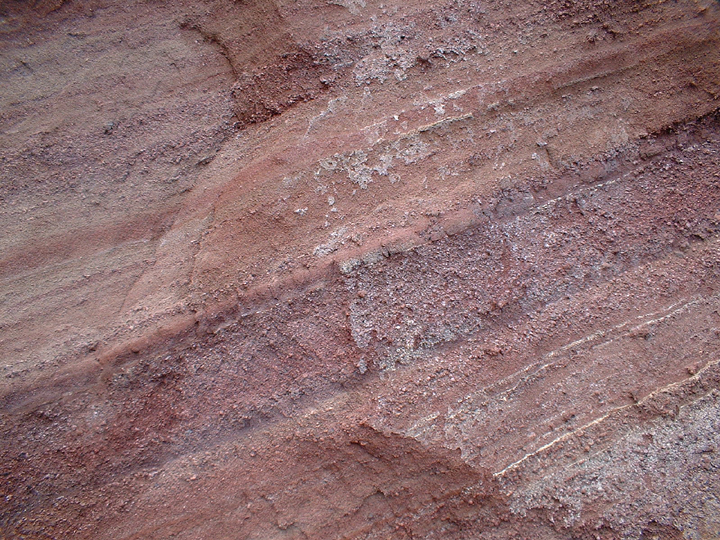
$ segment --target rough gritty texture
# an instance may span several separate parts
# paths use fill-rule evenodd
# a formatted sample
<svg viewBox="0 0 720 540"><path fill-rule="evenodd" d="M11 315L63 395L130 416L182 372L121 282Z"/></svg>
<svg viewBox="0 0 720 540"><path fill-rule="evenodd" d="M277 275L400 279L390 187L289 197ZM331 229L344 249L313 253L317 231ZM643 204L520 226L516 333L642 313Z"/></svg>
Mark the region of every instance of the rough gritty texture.
<svg viewBox="0 0 720 540"><path fill-rule="evenodd" d="M4 538L364 538L710 539L720 537L720 408L720 4L710 0L667 2L415 2L331 1L73 2L7 2L0 7L0 271L0 530Z"/></svg>

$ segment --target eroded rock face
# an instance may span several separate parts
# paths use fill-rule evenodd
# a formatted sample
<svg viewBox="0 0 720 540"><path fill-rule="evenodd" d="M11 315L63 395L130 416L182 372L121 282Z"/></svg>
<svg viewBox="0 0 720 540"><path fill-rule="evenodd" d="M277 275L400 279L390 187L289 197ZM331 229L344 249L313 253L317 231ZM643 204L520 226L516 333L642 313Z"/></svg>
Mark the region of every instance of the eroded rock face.
<svg viewBox="0 0 720 540"><path fill-rule="evenodd" d="M2 181L1 328L2 533L9 538L714 538L720 535L718 423L720 324L720 7L717 2L440 2L207 2L100 2L8 3L0 19Z"/></svg>

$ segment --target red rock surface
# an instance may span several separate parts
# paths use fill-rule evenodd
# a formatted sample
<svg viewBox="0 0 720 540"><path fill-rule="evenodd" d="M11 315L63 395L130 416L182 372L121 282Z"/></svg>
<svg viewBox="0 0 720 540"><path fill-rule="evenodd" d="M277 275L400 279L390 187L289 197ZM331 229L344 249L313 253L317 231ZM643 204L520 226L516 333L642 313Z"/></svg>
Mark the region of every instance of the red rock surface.
<svg viewBox="0 0 720 540"><path fill-rule="evenodd" d="M0 220L0 428L1 528L3 538L567 538L702 539L720 537L720 365L720 3L708 0L672 2L411 2L331 1L77 2L9 2L0 7Z"/></svg>

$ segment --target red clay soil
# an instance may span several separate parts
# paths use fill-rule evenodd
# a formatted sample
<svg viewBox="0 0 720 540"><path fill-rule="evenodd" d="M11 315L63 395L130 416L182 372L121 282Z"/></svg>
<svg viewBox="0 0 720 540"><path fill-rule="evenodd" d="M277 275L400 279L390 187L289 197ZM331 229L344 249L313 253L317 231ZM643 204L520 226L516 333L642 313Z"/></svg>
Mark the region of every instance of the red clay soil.
<svg viewBox="0 0 720 540"><path fill-rule="evenodd" d="M0 310L0 538L151 538L708 539L720 536L720 5L716 1L376 2L368 0L118 2L9 1L0 8Z"/></svg>

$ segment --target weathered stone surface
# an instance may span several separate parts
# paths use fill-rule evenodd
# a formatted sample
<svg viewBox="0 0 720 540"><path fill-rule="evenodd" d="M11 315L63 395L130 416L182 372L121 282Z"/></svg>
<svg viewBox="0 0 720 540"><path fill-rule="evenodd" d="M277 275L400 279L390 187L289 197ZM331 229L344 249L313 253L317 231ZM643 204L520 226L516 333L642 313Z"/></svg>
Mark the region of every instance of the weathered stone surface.
<svg viewBox="0 0 720 540"><path fill-rule="evenodd" d="M229 1L135 2L9 2L0 9L0 221L0 422L3 538L715 538L720 536L718 406L720 387L720 5L716 2L511 2Z"/></svg>

